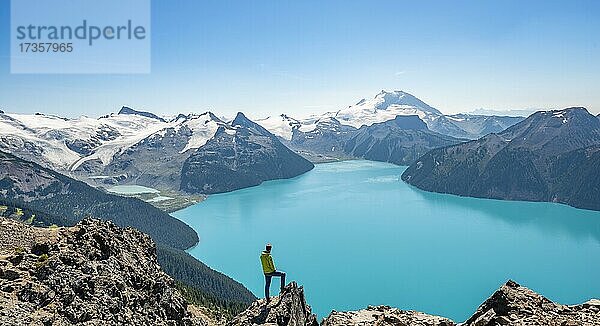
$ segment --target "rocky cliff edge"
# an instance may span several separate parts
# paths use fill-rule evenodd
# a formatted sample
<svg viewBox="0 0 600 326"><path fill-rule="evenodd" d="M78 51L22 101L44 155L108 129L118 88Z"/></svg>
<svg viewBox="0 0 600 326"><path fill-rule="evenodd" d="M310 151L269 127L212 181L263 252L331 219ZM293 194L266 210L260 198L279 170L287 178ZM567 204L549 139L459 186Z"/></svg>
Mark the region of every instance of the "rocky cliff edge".
<svg viewBox="0 0 600 326"><path fill-rule="evenodd" d="M321 326L475 326L536 325L567 326L593 326L600 325L600 300L595 299L579 305L563 305L555 303L535 292L512 281L508 281L480 306L474 314L465 322L458 324L450 319L409 310L403 310L386 306L371 306L363 310L342 312L334 311L322 321ZM305 302L303 290L295 283L291 283L285 289L280 296L275 298L268 304L263 300L258 300L247 310L235 318L228 326L252 326L256 325L273 326L314 326L318 325L316 318L311 312L310 308Z"/></svg>
<svg viewBox="0 0 600 326"><path fill-rule="evenodd" d="M161 271L156 259L155 245L149 236L132 228L120 228L111 222L92 219L84 219L73 227L63 228L36 228L2 218L0 222L0 325L207 325L205 320L191 313L185 300L176 289L173 279Z"/></svg>

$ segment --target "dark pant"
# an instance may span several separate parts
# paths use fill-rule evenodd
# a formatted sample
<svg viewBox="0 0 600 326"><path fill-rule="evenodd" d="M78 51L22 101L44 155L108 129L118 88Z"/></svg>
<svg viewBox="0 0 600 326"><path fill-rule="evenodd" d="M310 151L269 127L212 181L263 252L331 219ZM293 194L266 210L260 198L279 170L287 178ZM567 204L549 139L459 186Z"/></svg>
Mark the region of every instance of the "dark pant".
<svg viewBox="0 0 600 326"><path fill-rule="evenodd" d="M280 277L281 285L280 284L280 288L282 291L285 285L285 281L286 273L282 271L276 271L271 273L265 274L265 298L269 298L270 297L269 293L271 281L272 277Z"/></svg>

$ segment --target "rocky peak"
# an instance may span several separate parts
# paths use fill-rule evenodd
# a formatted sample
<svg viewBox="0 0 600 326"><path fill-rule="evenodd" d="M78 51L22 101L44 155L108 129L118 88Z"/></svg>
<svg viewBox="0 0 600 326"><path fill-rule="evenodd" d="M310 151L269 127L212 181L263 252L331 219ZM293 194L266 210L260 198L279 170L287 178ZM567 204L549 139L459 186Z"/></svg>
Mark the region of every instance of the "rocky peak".
<svg viewBox="0 0 600 326"><path fill-rule="evenodd" d="M312 314L310 306L306 303L303 288L297 285L296 282L291 282L286 286L281 294L276 297L272 297L270 302L268 303L263 299L255 301L248 309L237 316L226 325L230 326L252 326L256 325L273 326L318 326L316 315Z"/></svg>
<svg viewBox="0 0 600 326"><path fill-rule="evenodd" d="M475 313L464 323L458 324L447 318L410 310L403 310L387 306L370 306L363 310L342 312L334 311L322 321L321 326L485 326L524 325L547 325L600 326L600 300L594 299L582 304L568 306L555 303L527 288L521 286L510 279L477 309ZM280 295L267 304L264 299L255 301L247 310L236 317L228 326L258 326L262 325L277 326L291 325L300 326L304 325L317 326L316 318L305 301L302 287L298 287L296 283L292 281Z"/></svg>
<svg viewBox="0 0 600 326"><path fill-rule="evenodd" d="M236 115L236 116L232 122L231 121L231 125L235 126L238 125L246 126L250 124L251 126L252 122L252 121L243 114L242 112L238 112Z"/></svg>
<svg viewBox="0 0 600 326"><path fill-rule="evenodd" d="M120 115L136 115L143 116L149 118L158 120L162 122L166 121L162 118L154 114L149 112L139 111L136 110L126 106L123 106L118 113Z"/></svg>
<svg viewBox="0 0 600 326"><path fill-rule="evenodd" d="M390 92L383 90L376 95L374 99L376 102L376 108L385 110L391 105L405 105L422 109L426 112L442 115L441 112L427 104L413 95L406 92L397 90Z"/></svg>
<svg viewBox="0 0 600 326"><path fill-rule="evenodd" d="M426 123L421 120L418 116L414 115L410 115L408 116L398 116L393 120L393 124L397 127L401 129L416 130L426 130L428 129Z"/></svg>
<svg viewBox="0 0 600 326"><path fill-rule="evenodd" d="M565 152L584 147L596 144L600 142L600 121L584 108L576 107L559 110L545 111L539 111L533 114L526 119L500 133L503 138L513 140L512 145L536 149L546 146L557 152Z"/></svg>
<svg viewBox="0 0 600 326"><path fill-rule="evenodd" d="M176 289L174 281L160 269L156 259L155 245L149 236L132 228L122 228L109 221L85 219L70 228L36 228L5 219L0 219L0 315L0 325L67 325L81 323L88 325L108 324L149 325L153 324L170 325L204 325L203 321L191 315L184 299Z"/></svg>
<svg viewBox="0 0 600 326"><path fill-rule="evenodd" d="M231 124L233 127L237 127L237 126L246 128L251 131L260 135L264 136L275 137L268 130L256 123L252 121L248 118L241 112L238 112L235 118L232 122Z"/></svg>
<svg viewBox="0 0 600 326"><path fill-rule="evenodd" d="M215 115L215 114L210 111L206 111L206 112L199 114L195 113L191 113L186 115L182 114L179 114L174 120L174 121L181 120L187 121L201 118L214 121L219 123L223 123L224 122Z"/></svg>
<svg viewBox="0 0 600 326"><path fill-rule="evenodd" d="M514 282L509 280L479 307L475 313L465 322L463 326L531 325L600 325L600 300L591 300L583 304L570 306L555 303L535 292Z"/></svg>

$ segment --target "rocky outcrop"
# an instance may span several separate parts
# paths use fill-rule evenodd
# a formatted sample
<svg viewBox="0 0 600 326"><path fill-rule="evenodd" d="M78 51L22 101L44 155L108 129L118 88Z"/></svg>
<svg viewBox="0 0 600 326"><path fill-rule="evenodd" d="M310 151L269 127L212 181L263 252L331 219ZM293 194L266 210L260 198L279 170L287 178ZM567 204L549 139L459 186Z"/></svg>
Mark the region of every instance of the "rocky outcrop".
<svg viewBox="0 0 600 326"><path fill-rule="evenodd" d="M583 304L570 306L555 303L535 292L512 281L508 281L478 308L474 315L465 322L463 326L489 326L512 325L583 325L600 325L600 300L591 300Z"/></svg>
<svg viewBox="0 0 600 326"><path fill-rule="evenodd" d="M475 313L464 323L458 324L447 318L410 310L403 310L386 306L370 306L363 310L342 312L334 311L322 321L321 326L453 326L457 325L466 326L542 325L563 326L600 326L600 300L594 299L579 305L563 305L555 303L529 289L509 280L477 309ZM264 300L258 300L244 312L236 317L228 326L243 326L266 325L278 326L291 325L318 325L316 318L305 301L302 287L298 287L296 283L292 281L280 295L267 304Z"/></svg>
<svg viewBox="0 0 600 326"><path fill-rule="evenodd" d="M190 313L186 301L176 289L174 281L161 270L156 260L155 244L150 237L132 228L121 228L109 221L86 219L69 228L35 228L2 218L0 229L0 325L69 325L73 324L94 325L205 325L204 321ZM28 237L18 237L23 231Z"/></svg>
<svg viewBox="0 0 600 326"><path fill-rule="evenodd" d="M334 311L323 321L322 326L361 325L394 326L402 326L406 325L415 326L452 326L456 325L453 321L442 317L429 315L411 310L407 311L387 306L370 306L366 309L357 311L343 312L338 312Z"/></svg>
<svg viewBox="0 0 600 326"><path fill-rule="evenodd" d="M255 301L247 310L240 314L227 324L229 326L252 326L256 325L283 326L318 326L316 315L312 314L310 306L306 303L303 288L298 286L294 281L287 285L279 296L273 297L268 304L264 299Z"/></svg>
<svg viewBox="0 0 600 326"><path fill-rule="evenodd" d="M118 114L123 115L136 115L143 116L148 118L155 119L162 122L166 121L162 118L152 113L143 111L139 111L126 106L123 106L120 110Z"/></svg>

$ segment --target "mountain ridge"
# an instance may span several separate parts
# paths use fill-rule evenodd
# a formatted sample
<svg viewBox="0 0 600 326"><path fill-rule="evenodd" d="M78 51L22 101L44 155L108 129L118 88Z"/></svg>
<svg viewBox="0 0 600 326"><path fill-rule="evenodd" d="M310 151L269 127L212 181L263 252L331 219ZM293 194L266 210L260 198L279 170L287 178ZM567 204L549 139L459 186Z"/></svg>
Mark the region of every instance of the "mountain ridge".
<svg viewBox="0 0 600 326"><path fill-rule="evenodd" d="M233 130L220 127L213 138L187 158L182 167L180 190L191 193L202 193L209 194L225 192L257 185L264 181L294 177L311 170L314 165L291 150L281 143L277 137L258 124L248 119L241 111L232 122Z"/></svg>
<svg viewBox="0 0 600 326"><path fill-rule="evenodd" d="M586 209L600 210L600 198L597 194L600 183L595 170L591 168L598 160L597 148L600 144L600 121L583 108L575 107L561 110L543 111L536 112L523 121L497 134L491 134L467 143L431 150L408 167L402 176L403 180L424 190L465 196L500 199L559 202ZM585 185L584 189L577 188Z"/></svg>
<svg viewBox="0 0 600 326"><path fill-rule="evenodd" d="M0 114L0 149L20 157L84 181L92 185L105 187L114 185L135 184L173 192L196 191L204 186L192 186L189 179L182 180L183 167L198 150L217 137L223 138L222 133L245 134L248 141L237 144L236 148L247 146L246 152L251 152L253 147L269 147L273 153L278 152L288 159L275 163L281 172L273 177L294 176L309 170L298 166L306 165L303 158L293 153L282 154L288 150L278 144L279 140L261 126L253 122L240 112L232 122L225 122L209 111L201 114L178 115L169 121L152 113L140 111L125 106L116 114L111 114L95 119L84 117L71 119L42 115ZM247 165L253 162L252 154L233 158L238 165ZM253 133L269 139L269 143L258 144L249 136ZM242 179L253 178L247 169L234 175ZM231 186L221 191L228 191L240 188L232 178ZM268 181L269 175L264 174L260 179ZM212 165L216 170L221 168L217 165ZM223 173L219 170L207 173ZM294 171L285 171L288 167Z"/></svg>
<svg viewBox="0 0 600 326"><path fill-rule="evenodd" d="M432 131L428 129L426 124L417 116L406 115L408 116L397 116L392 120L373 124L369 126L363 126L357 130L355 134L347 141L344 147L344 151L350 155L370 160L387 162L399 165L404 165L411 164L422 155L432 149L462 142L463 140L440 134Z"/></svg>
<svg viewBox="0 0 600 326"><path fill-rule="evenodd" d="M275 134L288 141L292 140L292 135L294 131L310 132L316 128L315 121L327 118L334 118L343 125L358 129L364 125L369 126L373 124L392 120L397 116L416 115L425 122L430 130L449 136L460 138L476 139L491 132L499 132L525 118L521 117L511 117L495 115L480 115L465 113L450 115L444 114L408 92L396 90L391 92L383 90L371 99L362 99L355 104L339 110L309 117L305 119L296 119L282 113L276 120L272 118L257 120L258 124L263 122L265 127Z"/></svg>
<svg viewBox="0 0 600 326"><path fill-rule="evenodd" d="M103 192L82 182L68 177L32 162L25 161L13 155L0 151L0 199L9 200L13 203L47 214L52 218L46 220L41 218L31 221L42 225L49 226L53 224L62 225L72 225L89 215L112 219L121 226L132 226L148 233L158 241L180 249L186 249L196 244L199 240L197 233L184 223L148 204L138 199L123 197ZM61 220L53 220L53 216L60 216Z"/></svg>

